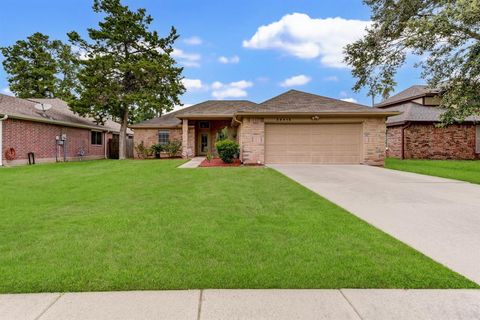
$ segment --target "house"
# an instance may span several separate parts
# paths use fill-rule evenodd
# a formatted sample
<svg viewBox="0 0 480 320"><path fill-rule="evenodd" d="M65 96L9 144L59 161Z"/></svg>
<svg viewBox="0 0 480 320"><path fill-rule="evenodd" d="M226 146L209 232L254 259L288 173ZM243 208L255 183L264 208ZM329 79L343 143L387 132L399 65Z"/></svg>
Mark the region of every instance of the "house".
<svg viewBox="0 0 480 320"><path fill-rule="evenodd" d="M429 89L426 85L415 85L375 105L378 110L398 111L402 114L389 117L387 121L387 156L404 159L480 159L480 117L474 116L466 118L464 122L439 128L440 118L444 111L439 106L441 100L438 90Z"/></svg>
<svg viewBox="0 0 480 320"><path fill-rule="evenodd" d="M79 116L70 110L65 102L59 99L22 99L0 94L0 165L12 165L25 164L29 162L29 153L33 153L36 163L43 162L65 161L85 159L103 159L108 157L108 150L107 145L110 140L114 141L119 132L120 125L110 120L106 121L104 125L99 125L91 119ZM129 134L134 134L130 129Z"/></svg>
<svg viewBox="0 0 480 320"><path fill-rule="evenodd" d="M395 111L382 110L295 90L291 90L259 104L244 100L223 100L207 101L143 122L131 126L135 131L134 143L137 145L143 142L146 147L158 143L165 143L173 139L180 140L182 144L182 156L188 158L216 152L214 148L217 132L226 127L230 130L240 146L240 160L246 164L285 163L353 164L383 165L385 156L385 147L386 117L399 114Z"/></svg>

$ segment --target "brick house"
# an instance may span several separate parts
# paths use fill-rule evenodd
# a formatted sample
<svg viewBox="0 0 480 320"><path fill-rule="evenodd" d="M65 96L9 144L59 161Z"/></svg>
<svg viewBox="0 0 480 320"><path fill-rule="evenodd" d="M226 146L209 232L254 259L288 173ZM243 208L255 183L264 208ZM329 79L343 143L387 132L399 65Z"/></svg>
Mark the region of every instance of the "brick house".
<svg viewBox="0 0 480 320"><path fill-rule="evenodd" d="M215 153L214 145L218 132L226 126L240 145L240 160L246 164L283 163L320 163L384 165L385 147L386 118L399 112L377 109L295 90L291 90L259 104L244 100L225 100L207 101L143 122L130 126L135 130L134 145L142 143L147 147L174 139L182 141L182 157L187 158Z"/></svg>
<svg viewBox="0 0 480 320"><path fill-rule="evenodd" d="M65 102L59 99L22 99L0 94L0 166L27 164L29 152L34 154L36 163L88 159L103 159L107 157L107 142L119 133L120 125L112 121L106 121L105 125L98 125L91 119L85 118L73 113ZM41 106L48 110L43 111ZM129 134L133 133L130 129Z"/></svg>
<svg viewBox="0 0 480 320"><path fill-rule="evenodd" d="M430 89L423 85L415 85L395 95L376 105L377 109L402 112L401 114L389 117L387 121L387 156L404 159L458 159L471 160L480 158L480 117L470 116L464 122L444 127L437 126L444 111L439 107L440 99L438 91Z"/></svg>

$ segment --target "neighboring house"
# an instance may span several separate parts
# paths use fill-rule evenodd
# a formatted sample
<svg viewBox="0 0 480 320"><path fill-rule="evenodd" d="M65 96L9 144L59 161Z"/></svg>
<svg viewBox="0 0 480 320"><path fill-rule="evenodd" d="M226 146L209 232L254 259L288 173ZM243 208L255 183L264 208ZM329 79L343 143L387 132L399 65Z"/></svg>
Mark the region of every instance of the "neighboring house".
<svg viewBox="0 0 480 320"><path fill-rule="evenodd" d="M440 101L439 91L430 89L424 85L415 85L395 95L376 105L376 109L398 111L402 113L388 118L387 123L387 156L404 159L480 159L480 117L472 116L467 118L464 122L444 127L439 127L440 118L444 111L439 107Z"/></svg>
<svg viewBox="0 0 480 320"><path fill-rule="evenodd" d="M182 156L186 158L215 153L215 141L218 131L225 127L230 129L240 145L240 160L246 164L283 163L355 164L384 165L386 118L399 112L376 109L361 105L294 90L290 91L259 104L244 100L208 101L131 126L135 131L134 143L137 145L143 142L147 148L156 143L165 143L173 139L182 140Z"/></svg>
<svg viewBox="0 0 480 320"><path fill-rule="evenodd" d="M0 165L15 165L28 163L28 153L34 153L36 163L43 162L65 161L85 159L102 159L108 156L107 142L119 133L120 125L112 121L106 121L105 125L98 125L91 119L79 116L71 111L65 102L59 99L22 99L0 94ZM42 103L48 110L43 111L36 108ZM134 133L129 130L129 134Z"/></svg>

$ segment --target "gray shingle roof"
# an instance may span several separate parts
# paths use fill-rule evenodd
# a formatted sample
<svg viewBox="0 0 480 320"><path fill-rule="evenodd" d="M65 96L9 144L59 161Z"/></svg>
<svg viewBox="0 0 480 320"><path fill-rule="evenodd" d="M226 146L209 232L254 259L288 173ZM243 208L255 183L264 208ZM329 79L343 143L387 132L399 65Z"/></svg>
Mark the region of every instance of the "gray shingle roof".
<svg viewBox="0 0 480 320"><path fill-rule="evenodd" d="M152 119L141 122L130 126L132 128L160 128L164 127L167 128L172 127L176 127L181 125L181 121L180 119L176 117L181 110L165 114L160 117L156 117Z"/></svg>
<svg viewBox="0 0 480 320"><path fill-rule="evenodd" d="M349 102L295 90L290 90L253 107L243 108L239 111L239 115L243 112L248 113L311 113L334 112L357 112L362 113L367 112L378 113L380 110L359 104Z"/></svg>
<svg viewBox="0 0 480 320"><path fill-rule="evenodd" d="M421 97L434 94L438 92L438 90L432 89L425 85L414 85L394 95L375 105L375 107L385 107L394 104L400 103L408 100L412 100Z"/></svg>
<svg viewBox="0 0 480 320"><path fill-rule="evenodd" d="M239 110L246 107L254 107L258 104L245 100L208 100L180 110L162 115L162 116L132 125L131 128L168 127L176 127L181 125L181 121L180 118L184 116L207 116L212 115L219 116L232 117Z"/></svg>
<svg viewBox="0 0 480 320"><path fill-rule="evenodd" d="M446 111L440 107L432 106L425 106L412 102L408 102L403 104L392 106L383 109L387 110L403 112L399 115L393 116L387 118L387 125L393 125L402 124L406 122L439 122L441 115ZM467 118L466 117L465 121L472 122L480 122L480 116L471 116Z"/></svg>
<svg viewBox="0 0 480 320"><path fill-rule="evenodd" d="M184 117L207 116L219 116L232 117L236 114L240 115L244 114L259 113L257 114L268 113L343 113L391 113L391 110L381 110L358 104L330 98L295 90L291 90L266 101L260 104L245 100L210 100L152 119L131 126L131 128L147 128L178 127L181 123L180 119Z"/></svg>
<svg viewBox="0 0 480 320"><path fill-rule="evenodd" d="M98 125L91 119L79 116L69 109L67 103L59 99L23 99L0 94L0 114L27 119L34 121L51 122L53 123L58 122L65 123L75 127L88 127L92 129L107 130L117 132L119 131L120 125L112 121L108 121L105 126ZM38 103L46 103L52 105L52 108L44 112L37 110L34 106Z"/></svg>

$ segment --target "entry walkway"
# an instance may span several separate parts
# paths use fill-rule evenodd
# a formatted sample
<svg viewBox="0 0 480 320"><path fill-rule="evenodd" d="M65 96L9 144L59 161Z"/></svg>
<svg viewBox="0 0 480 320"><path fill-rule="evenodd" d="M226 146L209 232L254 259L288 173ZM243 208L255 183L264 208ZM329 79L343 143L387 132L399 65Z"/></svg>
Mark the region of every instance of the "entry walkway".
<svg viewBox="0 0 480 320"><path fill-rule="evenodd" d="M203 160L205 160L205 157L194 157L189 161L178 167L179 168L185 169L186 168L196 168L200 165Z"/></svg>

